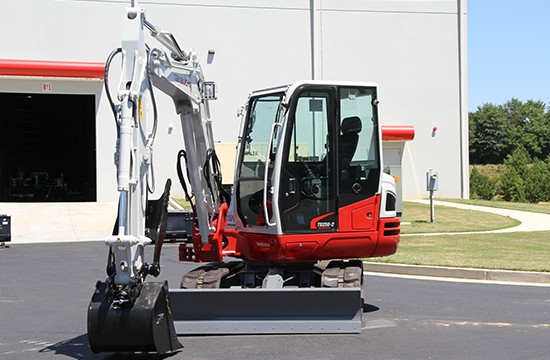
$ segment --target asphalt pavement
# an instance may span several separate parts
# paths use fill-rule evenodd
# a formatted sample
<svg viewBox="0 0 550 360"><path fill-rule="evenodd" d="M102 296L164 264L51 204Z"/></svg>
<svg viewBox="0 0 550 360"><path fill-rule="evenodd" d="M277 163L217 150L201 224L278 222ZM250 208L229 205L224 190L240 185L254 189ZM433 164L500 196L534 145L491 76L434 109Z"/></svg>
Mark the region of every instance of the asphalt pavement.
<svg viewBox="0 0 550 360"><path fill-rule="evenodd" d="M497 272L488 270L422 267L396 265L366 264L364 322L361 334L336 335L196 336L180 338L185 347L182 351L167 355L125 354L92 354L89 348L86 332L86 310L96 280L104 280L107 248L102 241L111 230L117 204L89 203L85 204L45 204L41 207L19 204L11 207L13 240L8 249L0 249L0 324L0 360L23 359L184 359L207 360L236 358L259 359L400 359L404 360L429 359L550 359L550 351L547 340L550 333L550 274L515 272L502 272L516 277L503 279L492 278ZM176 287L186 265L178 262L176 245L168 244L163 252L161 277ZM507 215L528 224L531 214L514 214ZM534 224L521 227L522 231L541 231L547 228L533 228ZM493 208L475 207L471 210L494 212ZM550 220L538 218L537 224L550 225ZM535 284L532 276L546 276L542 283L538 277ZM5 203L0 203L0 213L4 213ZM460 278L440 281L444 277Z"/></svg>
<svg viewBox="0 0 550 360"><path fill-rule="evenodd" d="M203 336L179 337L184 347L180 352L165 355L122 353L93 354L88 346L86 323L87 309L96 281L105 279L107 247L99 241L31 244L15 244L0 252L0 360L34 359L39 360L72 359L224 360L231 359L269 360L299 359L303 360L358 359L381 360L416 360L437 359L456 360L473 359L496 360L507 359L546 360L550 358L550 288L540 286L439 281L365 275L365 301L362 332L358 334ZM167 280L172 287L178 286L181 275L191 265L177 261L177 245L168 243L163 252L161 280Z"/></svg>

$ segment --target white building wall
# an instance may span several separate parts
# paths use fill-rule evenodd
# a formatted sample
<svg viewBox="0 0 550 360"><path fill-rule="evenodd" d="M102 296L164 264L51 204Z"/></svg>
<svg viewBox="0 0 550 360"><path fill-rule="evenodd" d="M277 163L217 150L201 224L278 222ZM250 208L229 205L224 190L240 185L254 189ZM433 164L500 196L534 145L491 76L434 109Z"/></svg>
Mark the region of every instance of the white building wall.
<svg viewBox="0 0 550 360"><path fill-rule="evenodd" d="M403 161L403 189L405 197L426 197L425 172L430 169L439 170L441 185L437 196L450 197L461 197L462 176L461 159L461 132L459 59L457 1L349 1L323 0L322 21L322 73L324 79L358 79L379 82L380 115L382 124L410 124L415 126L415 140L406 144Z"/></svg>
<svg viewBox="0 0 550 360"><path fill-rule="evenodd" d="M430 167L440 172L441 184L438 196L460 197L465 176L462 172L464 160L461 156L461 135L458 0L407 1L327 0L163 0L139 1L151 22L173 33L183 49L196 49L207 79L218 82L218 99L211 106L216 141L225 142L236 141L239 124L236 111L243 104L251 90L311 78L314 74L322 79L371 81L379 83L380 113L383 124L413 124L416 131L415 140L406 146L404 155L403 184L405 198L425 196L424 174ZM20 0L2 2L4 29L9 29L11 36L4 36L2 58L17 59L103 62L112 50L121 44L123 11L130 1L106 0L89 1L81 0ZM116 199L115 171L113 160L115 132L112 116L103 89L95 87L92 91L98 94L97 119L97 201L107 201ZM176 180L175 157L183 141L178 119L170 100L159 92L160 123L155 151L155 171L159 190L166 177ZM89 81L74 81L64 91L76 93L87 88ZM210 65L206 59L209 48L215 50L214 60ZM173 186L173 195L183 196L179 186ZM10 84L0 79L0 91ZM113 71L111 82L116 85L117 71ZM437 133L432 137L432 127L438 127Z"/></svg>

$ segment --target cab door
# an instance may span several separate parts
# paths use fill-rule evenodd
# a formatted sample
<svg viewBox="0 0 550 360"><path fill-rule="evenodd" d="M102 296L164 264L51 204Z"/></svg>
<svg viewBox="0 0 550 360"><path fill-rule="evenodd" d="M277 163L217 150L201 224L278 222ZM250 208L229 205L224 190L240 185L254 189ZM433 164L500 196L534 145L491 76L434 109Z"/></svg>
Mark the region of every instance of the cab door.
<svg viewBox="0 0 550 360"><path fill-rule="evenodd" d="M336 231L337 227L335 185L334 159L336 155L330 149L335 148L335 141L334 134L336 113L335 100L336 88L316 85L302 87L291 100L285 133L281 167L279 194L278 198L282 229L283 233L326 232Z"/></svg>
<svg viewBox="0 0 550 360"><path fill-rule="evenodd" d="M236 194L238 214L245 228L260 229L265 229L273 216L272 199L272 192L264 189L272 187L271 181L273 174L273 165L281 122L284 112L282 104L284 93L272 93L253 97L249 99L249 105L247 111L247 115L240 141L240 150L237 171Z"/></svg>
<svg viewBox="0 0 550 360"><path fill-rule="evenodd" d="M293 94L289 106L285 129L278 198L283 233L310 233L344 231L363 231L374 229L377 214L377 195L380 190L381 163L376 91L375 86L336 86L311 84L304 85Z"/></svg>

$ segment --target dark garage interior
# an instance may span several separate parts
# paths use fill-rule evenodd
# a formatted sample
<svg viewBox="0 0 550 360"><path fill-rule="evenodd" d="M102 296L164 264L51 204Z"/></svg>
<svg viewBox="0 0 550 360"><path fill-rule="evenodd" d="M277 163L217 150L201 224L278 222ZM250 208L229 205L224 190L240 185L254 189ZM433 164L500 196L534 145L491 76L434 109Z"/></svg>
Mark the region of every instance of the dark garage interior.
<svg viewBox="0 0 550 360"><path fill-rule="evenodd" d="M0 93L0 201L11 202L53 202L96 201L96 152L95 129L95 95L32 94L10 93Z"/></svg>

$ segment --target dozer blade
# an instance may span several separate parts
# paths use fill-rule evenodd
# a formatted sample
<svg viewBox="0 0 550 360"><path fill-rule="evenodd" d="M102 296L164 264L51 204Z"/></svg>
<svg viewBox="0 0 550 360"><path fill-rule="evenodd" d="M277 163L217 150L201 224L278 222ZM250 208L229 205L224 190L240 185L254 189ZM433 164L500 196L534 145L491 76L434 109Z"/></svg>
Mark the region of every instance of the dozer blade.
<svg viewBox="0 0 550 360"><path fill-rule="evenodd" d="M94 353L103 352L152 352L163 353L176 350L182 347L177 338L175 331L168 295L168 287L167 282L162 283L148 282L144 283L139 296L131 307L117 307L106 300L106 282L97 282L95 291L92 297L88 312L88 335L90 347Z"/></svg>
<svg viewBox="0 0 550 360"><path fill-rule="evenodd" d="M226 289L170 289L170 299L177 335L208 334L276 334L299 333L360 333L362 325L362 310L361 291L360 287L348 288L328 288L289 288L269 289L265 288L249 289L234 288Z"/></svg>

